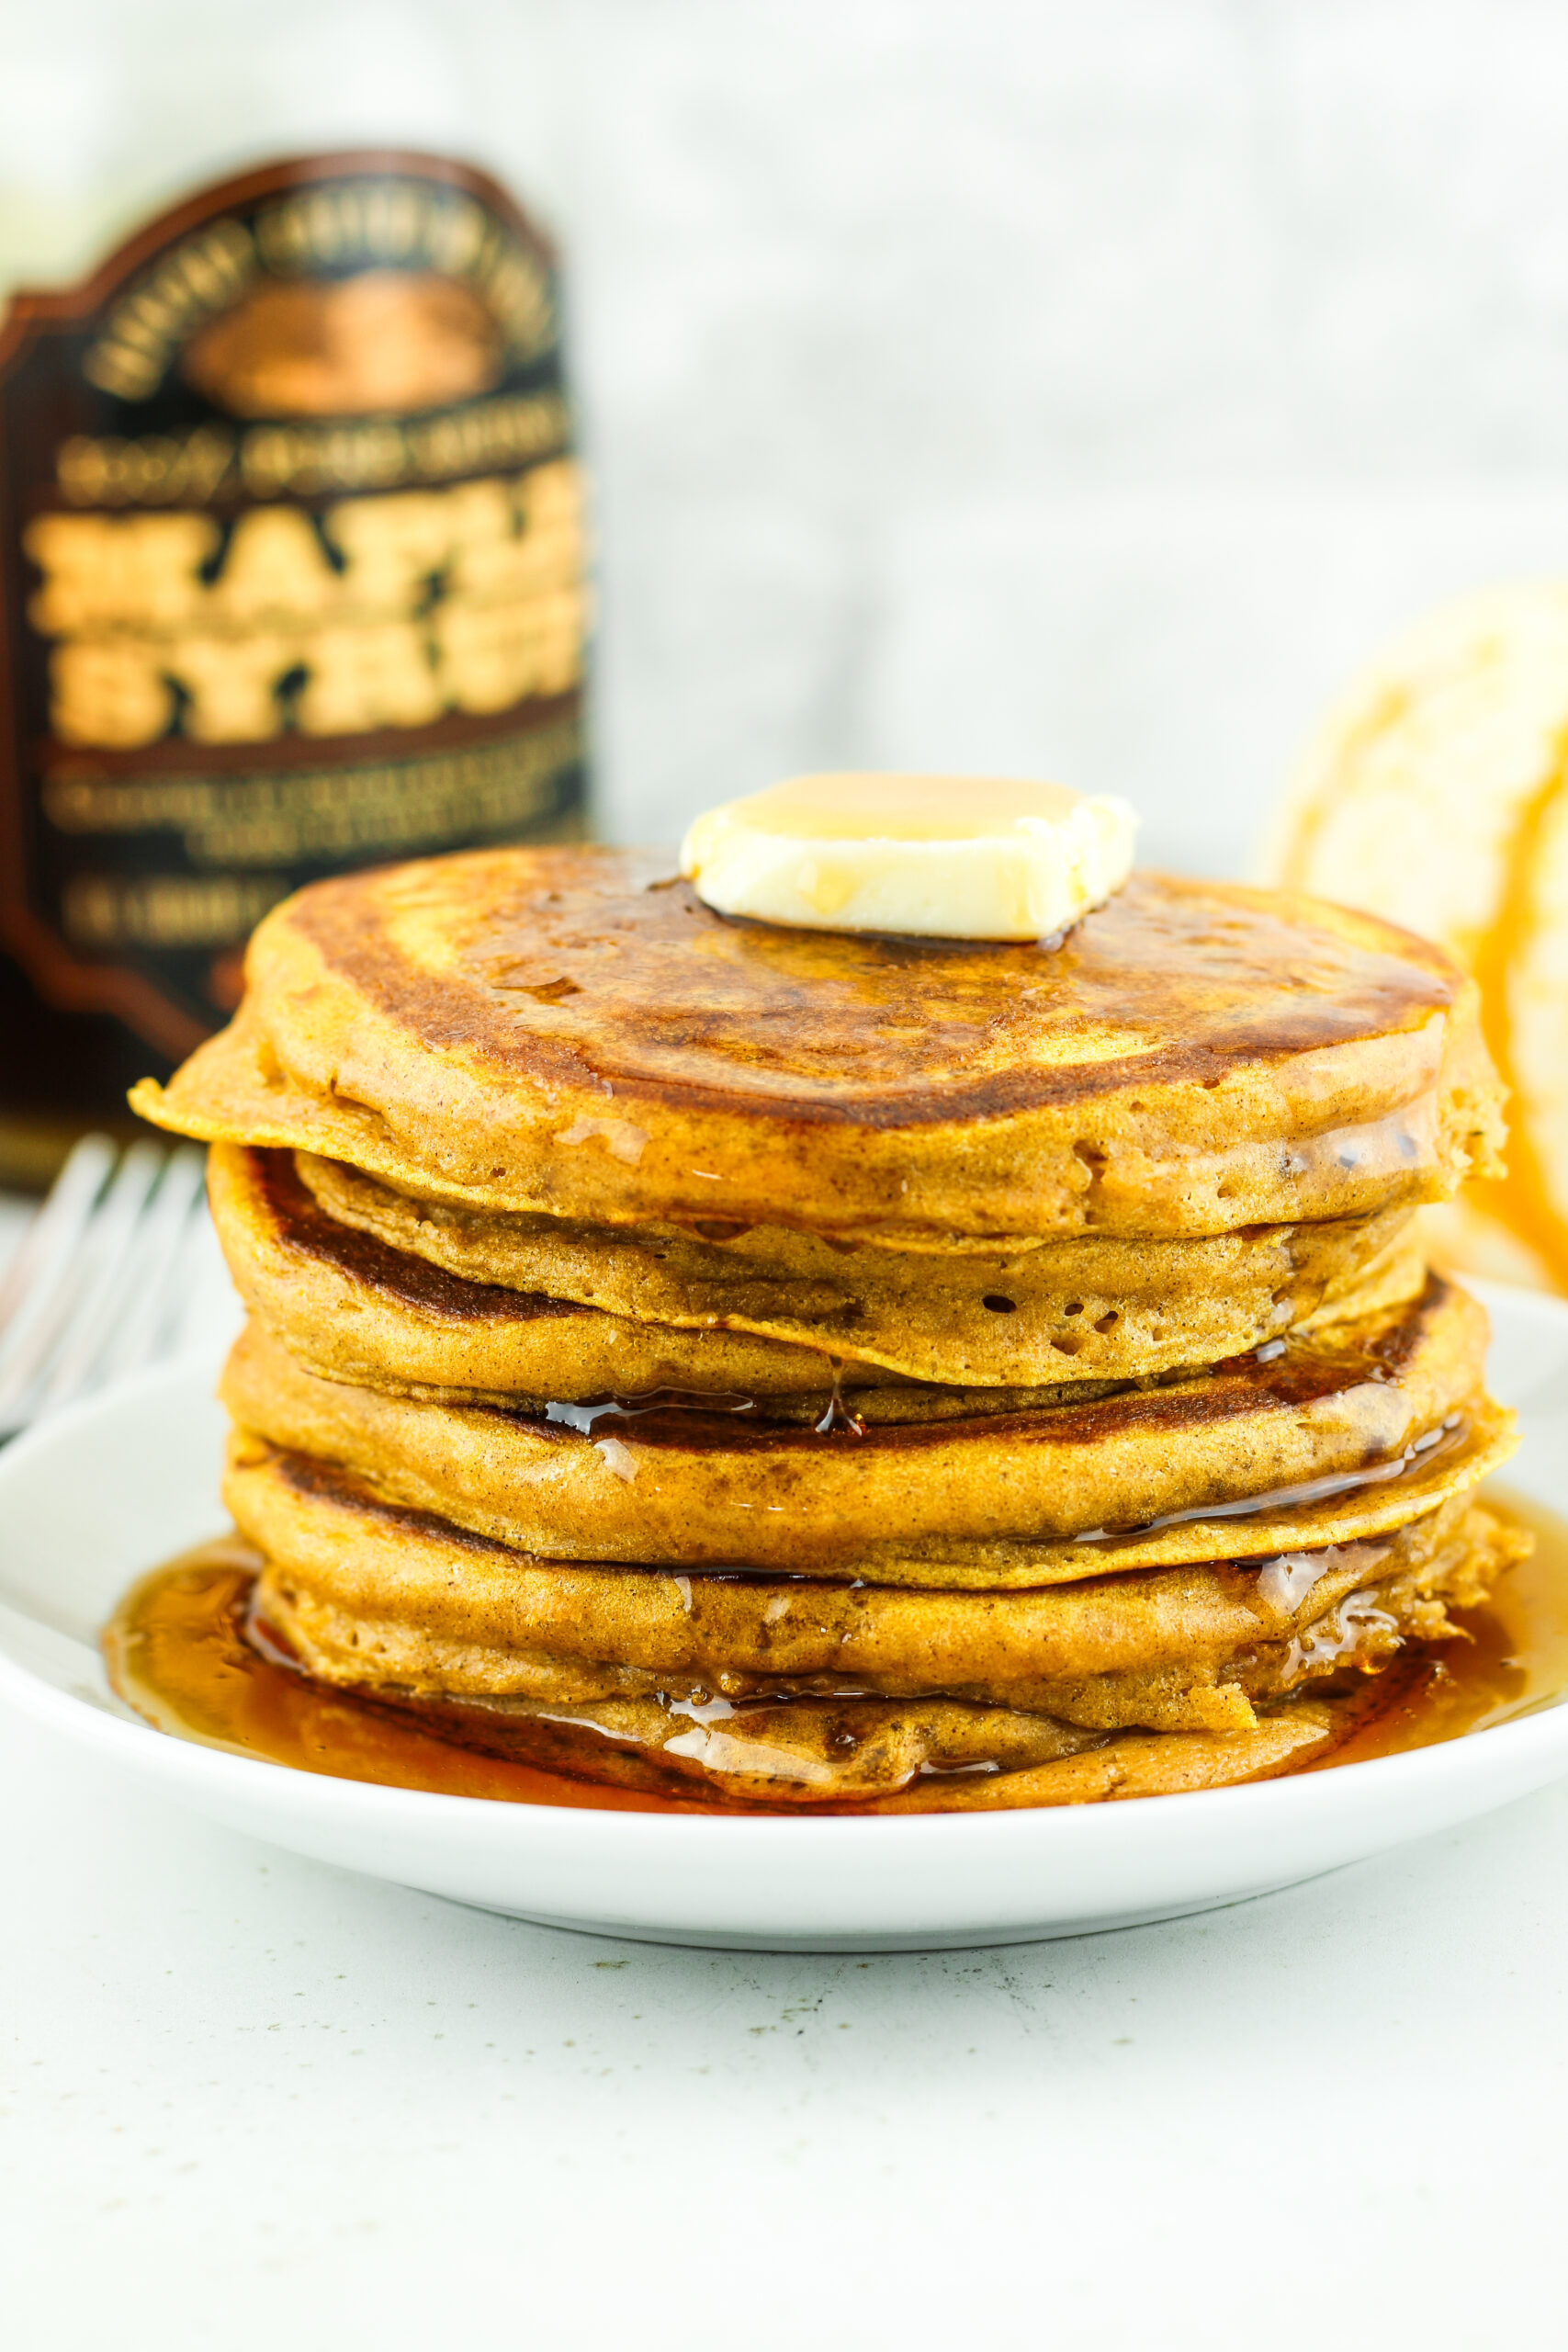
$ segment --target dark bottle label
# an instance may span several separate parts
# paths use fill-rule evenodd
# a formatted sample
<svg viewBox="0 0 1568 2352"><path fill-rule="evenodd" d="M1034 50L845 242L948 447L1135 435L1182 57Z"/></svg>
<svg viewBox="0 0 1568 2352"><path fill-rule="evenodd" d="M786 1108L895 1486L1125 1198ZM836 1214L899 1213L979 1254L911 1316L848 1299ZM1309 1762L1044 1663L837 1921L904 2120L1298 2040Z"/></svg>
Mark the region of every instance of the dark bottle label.
<svg viewBox="0 0 1568 2352"><path fill-rule="evenodd" d="M575 831L583 786L581 689L585 611L580 491L561 376L555 262L549 246L493 180L450 161L358 152L282 163L208 188L141 232L77 288L16 297L0 334L0 935L13 959L6 1027L33 1002L53 1060L75 1014L99 1037L93 1066L176 1059L225 1018L237 1000L243 941L262 912L301 882L336 870L457 847ZM6 1049L4 1088L48 1102L50 1071L28 1072L24 1037ZM126 1053L102 1054L103 1015L118 1024Z"/></svg>

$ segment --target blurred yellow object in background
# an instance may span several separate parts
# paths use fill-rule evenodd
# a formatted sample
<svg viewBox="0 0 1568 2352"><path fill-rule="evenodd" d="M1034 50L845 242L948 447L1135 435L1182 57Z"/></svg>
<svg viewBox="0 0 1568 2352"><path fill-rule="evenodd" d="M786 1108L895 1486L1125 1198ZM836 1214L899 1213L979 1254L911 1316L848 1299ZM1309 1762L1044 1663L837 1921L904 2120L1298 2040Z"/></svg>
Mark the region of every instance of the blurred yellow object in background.
<svg viewBox="0 0 1568 2352"><path fill-rule="evenodd" d="M1380 914L1441 943L1480 978L1488 1046L1511 1092L1506 1179L1471 1185L1453 1206L1427 1212L1433 1255L1481 1273L1568 1290L1568 582L1496 588L1436 613L1383 652L1325 720L1295 778L1271 863L1280 882Z"/></svg>

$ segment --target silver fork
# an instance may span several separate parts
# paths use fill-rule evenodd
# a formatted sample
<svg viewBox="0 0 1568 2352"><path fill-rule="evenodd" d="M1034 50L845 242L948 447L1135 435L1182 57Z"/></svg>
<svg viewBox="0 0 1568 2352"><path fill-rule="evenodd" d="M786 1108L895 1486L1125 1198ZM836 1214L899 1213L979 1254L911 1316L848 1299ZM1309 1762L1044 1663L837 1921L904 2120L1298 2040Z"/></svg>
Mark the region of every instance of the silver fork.
<svg viewBox="0 0 1568 2352"><path fill-rule="evenodd" d="M180 1327L188 1283L188 1261L203 1228L200 1203L204 1154L191 1147L137 1141L124 1150L102 1135L79 1140L21 1242L0 1286L0 1438L163 1353Z"/></svg>

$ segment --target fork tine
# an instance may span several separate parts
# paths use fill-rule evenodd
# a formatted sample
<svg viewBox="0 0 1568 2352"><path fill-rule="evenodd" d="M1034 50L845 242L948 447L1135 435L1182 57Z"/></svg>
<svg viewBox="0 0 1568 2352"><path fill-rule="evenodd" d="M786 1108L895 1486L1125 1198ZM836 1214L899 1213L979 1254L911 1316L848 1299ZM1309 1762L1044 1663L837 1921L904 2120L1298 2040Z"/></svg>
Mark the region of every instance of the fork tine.
<svg viewBox="0 0 1568 2352"><path fill-rule="evenodd" d="M42 1367L38 1411L57 1408L92 1382L102 1349L118 1323L127 1289L135 1285L149 1201L170 1157L165 1146L141 1141L129 1148L104 1198L91 1236L92 1258L81 1292L51 1362Z"/></svg>
<svg viewBox="0 0 1568 2352"><path fill-rule="evenodd" d="M177 1302L170 1297L171 1278L185 1248L193 1214L197 1209L205 1170L205 1153L187 1145L173 1151L143 1217L130 1280L125 1283L107 1344L98 1352L89 1385L95 1386L141 1367L159 1351Z"/></svg>
<svg viewBox="0 0 1568 2352"><path fill-rule="evenodd" d="M48 1196L30 1223L0 1285L0 1368L15 1354L24 1337L46 1310L51 1297L76 1269L78 1246L104 1182L118 1157L117 1146L106 1136L95 1134L82 1137L72 1149Z"/></svg>
<svg viewBox="0 0 1568 2352"><path fill-rule="evenodd" d="M164 1148L147 1142L137 1142L125 1154L84 1237L78 1281L64 1297L63 1311L36 1329L0 1378L0 1429L14 1428L38 1411L62 1405L89 1374L134 1241L146 1197L165 1159Z"/></svg>
<svg viewBox="0 0 1568 2352"><path fill-rule="evenodd" d="M218 1334L227 1331L231 1337L243 1315L208 1210L204 1204L186 1224L180 1258L169 1285L169 1312L164 1333L164 1349L172 1354L199 1343L211 1343Z"/></svg>

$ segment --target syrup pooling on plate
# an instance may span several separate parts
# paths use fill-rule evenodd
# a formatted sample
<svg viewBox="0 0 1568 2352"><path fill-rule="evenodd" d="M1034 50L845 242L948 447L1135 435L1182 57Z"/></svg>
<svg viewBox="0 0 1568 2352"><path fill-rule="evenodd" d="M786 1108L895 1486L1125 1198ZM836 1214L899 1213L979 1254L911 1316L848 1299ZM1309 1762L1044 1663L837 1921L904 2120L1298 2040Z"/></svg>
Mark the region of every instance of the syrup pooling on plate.
<svg viewBox="0 0 1568 2352"><path fill-rule="evenodd" d="M240 1538L229 1536L194 1549L133 1587L104 1634L105 1654L113 1688L159 1730L188 1740L310 1772L388 1786L513 1802L627 1810L694 1809L548 1773L469 1749L295 1673L246 1638L244 1618L260 1559Z"/></svg>
<svg viewBox="0 0 1568 2352"><path fill-rule="evenodd" d="M178 1736L334 1777L520 1803L652 1811L800 1812L799 1804L770 1809L592 1778L585 1748L565 1770L557 1758L537 1762L479 1751L461 1711L372 1701L312 1681L288 1664L286 1647L273 1636L247 1637L246 1612L259 1559L237 1538L227 1537L183 1556L134 1587L105 1634L105 1648L113 1687L157 1728ZM1568 1693L1568 1524L1537 1504L1489 1495L1490 1501L1536 1535L1536 1553L1504 1574L1483 1608L1454 1613L1465 1638L1435 1645L1412 1645L1378 1675L1354 1677L1345 1704L1345 1735L1334 1750L1299 1769L1326 1769L1458 1737L1549 1705ZM814 1809L857 1813L875 1808L840 1804ZM1306 1564L1280 1562L1287 1580Z"/></svg>

